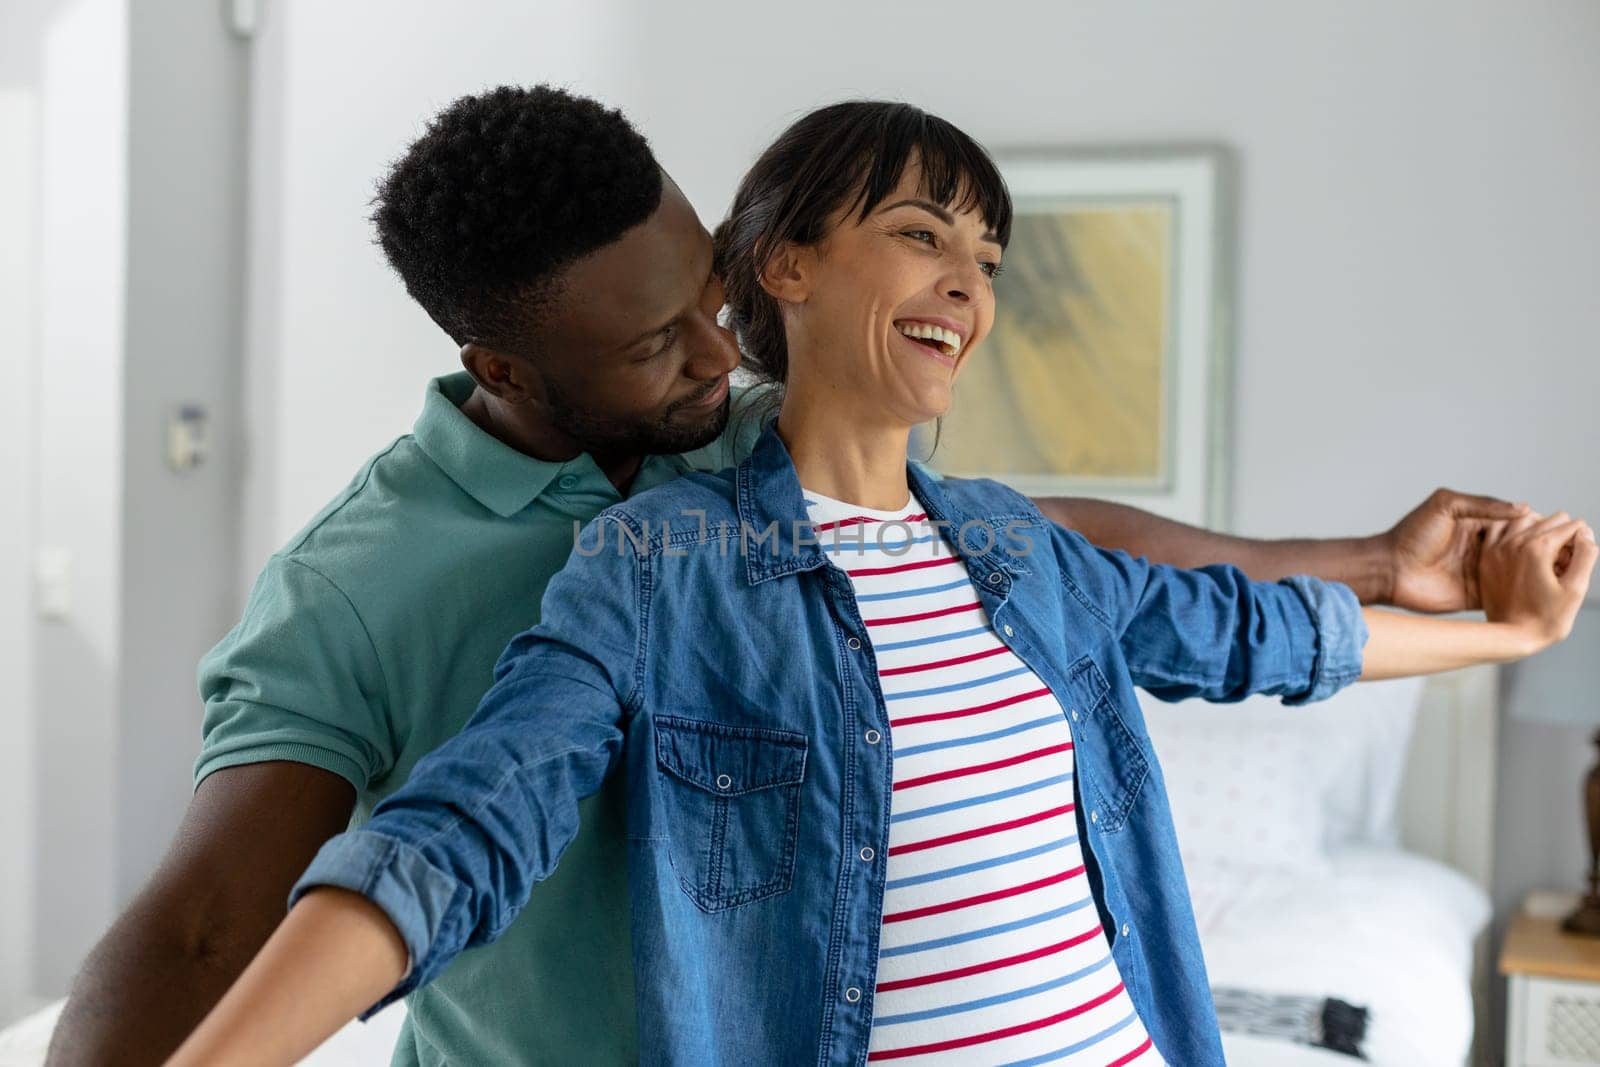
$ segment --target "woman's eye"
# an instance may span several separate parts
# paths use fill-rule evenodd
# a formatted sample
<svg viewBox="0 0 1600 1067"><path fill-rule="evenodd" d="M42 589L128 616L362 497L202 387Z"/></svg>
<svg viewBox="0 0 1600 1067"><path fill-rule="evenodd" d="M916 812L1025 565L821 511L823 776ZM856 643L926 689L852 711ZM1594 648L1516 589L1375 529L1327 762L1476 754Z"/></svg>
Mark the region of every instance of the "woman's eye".
<svg viewBox="0 0 1600 1067"><path fill-rule="evenodd" d="M912 231L904 231L903 235L913 240L930 244L934 243L934 236L931 231L923 230L914 230Z"/></svg>
<svg viewBox="0 0 1600 1067"><path fill-rule="evenodd" d="M980 265L982 269L991 280L998 277L1003 272L1003 267L1000 263L990 262L982 262Z"/></svg>

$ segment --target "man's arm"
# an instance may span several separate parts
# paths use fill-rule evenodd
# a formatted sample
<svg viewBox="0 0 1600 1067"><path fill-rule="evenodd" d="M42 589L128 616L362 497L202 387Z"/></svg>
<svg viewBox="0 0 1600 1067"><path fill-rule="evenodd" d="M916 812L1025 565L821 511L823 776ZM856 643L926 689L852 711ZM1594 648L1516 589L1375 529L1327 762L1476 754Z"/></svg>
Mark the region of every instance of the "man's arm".
<svg viewBox="0 0 1600 1067"><path fill-rule="evenodd" d="M1477 557L1485 530L1527 513L1527 505L1438 489L1388 531L1363 538L1259 540L1226 535L1157 516L1127 505L1080 497L1037 498L1034 502L1052 521L1082 534L1091 543L1178 567L1191 568L1222 562L1234 564L1255 581L1275 581L1291 575L1304 574L1349 585L1363 604L1387 604L1424 612L1475 610L1481 606L1477 577Z"/></svg>
<svg viewBox="0 0 1600 1067"><path fill-rule="evenodd" d="M196 791L172 845L157 872L88 956L54 1033L47 1061L49 1067L115 1063L121 1065L161 1064L231 985L285 916L288 892L325 841L346 828L355 801L354 787L336 774L293 762L269 762L222 769L207 776Z"/></svg>

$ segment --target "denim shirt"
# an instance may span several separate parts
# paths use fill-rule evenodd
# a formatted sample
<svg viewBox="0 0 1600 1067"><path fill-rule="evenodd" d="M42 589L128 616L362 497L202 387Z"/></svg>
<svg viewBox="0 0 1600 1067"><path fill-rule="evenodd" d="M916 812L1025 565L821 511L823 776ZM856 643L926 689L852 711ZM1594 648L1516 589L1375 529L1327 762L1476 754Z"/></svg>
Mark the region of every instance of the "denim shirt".
<svg viewBox="0 0 1600 1067"><path fill-rule="evenodd" d="M847 575L827 559L810 528L793 462L772 428L740 468L687 476L606 510L582 531L569 563L546 590L542 624L516 637L497 664L495 682L464 731L425 758L362 828L329 840L292 891L290 903L318 884L364 893L393 920L411 956L406 977L362 1018L436 976L458 952L494 940L556 864L577 829L578 803L613 772L627 775L631 920L641 1058L647 1062L863 1064L867 1059L889 839L893 750L872 648ZM912 491L964 561L997 634L1070 708L1079 832L1094 898L1127 991L1162 1057L1187 1067L1223 1063L1214 1010L1159 766L1132 690L1136 684L1165 699L1235 700L1266 691L1293 705L1326 697L1359 676L1366 629L1351 590L1303 576L1257 584L1227 564L1182 571L1100 548L1044 518L1025 497L991 480L937 480L908 465Z"/></svg>

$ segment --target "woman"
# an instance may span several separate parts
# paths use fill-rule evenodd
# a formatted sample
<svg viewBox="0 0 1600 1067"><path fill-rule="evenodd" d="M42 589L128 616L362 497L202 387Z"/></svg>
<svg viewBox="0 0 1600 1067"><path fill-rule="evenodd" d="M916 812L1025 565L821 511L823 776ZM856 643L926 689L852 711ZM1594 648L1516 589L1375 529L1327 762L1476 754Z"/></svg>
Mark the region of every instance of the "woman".
<svg viewBox="0 0 1600 1067"><path fill-rule="evenodd" d="M295 889L288 919L172 1062L291 1062L365 1007L369 1013L436 975L457 952L498 936L573 836L578 802L614 771L628 775L632 922L642 1056L649 1061L759 1063L965 1058L993 1062L1221 1064L1219 1038L1160 773L1131 688L1224 701L1266 691L1300 704L1354 681L1517 658L1567 633L1598 553L1580 521L1531 517L1497 533L1482 570L1485 624L1363 613L1348 589L1305 578L1254 584L1229 566L1182 572L1100 549L1042 519L1025 498L990 481L937 481L906 461L910 429L948 409L955 379L988 333L1012 206L984 151L950 125L905 105L850 102L797 121L747 175L717 242L735 328L754 368L784 388L778 418L740 469L688 477L612 508L592 523L546 595L543 623L512 642L470 727L423 762L362 829L329 841Z"/></svg>

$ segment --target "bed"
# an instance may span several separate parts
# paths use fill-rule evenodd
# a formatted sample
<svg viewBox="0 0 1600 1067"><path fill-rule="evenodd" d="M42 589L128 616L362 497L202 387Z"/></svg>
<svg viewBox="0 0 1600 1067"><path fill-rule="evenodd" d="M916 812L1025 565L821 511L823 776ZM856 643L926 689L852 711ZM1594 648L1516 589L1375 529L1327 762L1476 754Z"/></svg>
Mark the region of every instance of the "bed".
<svg viewBox="0 0 1600 1067"><path fill-rule="evenodd" d="M1399 1067L1458 1067L1490 1062L1472 1051L1487 1001L1486 927L1492 842L1497 673L1483 666L1433 678L1355 686L1319 705L1289 709L1266 697L1221 706L1142 700L1147 725L1166 777L1212 987L1268 997L1336 998L1368 1011L1361 1047L1369 1063ZM1342 1053L1225 1024L1224 1045L1231 1067L1353 1067L1362 1061ZM366 1024L352 1023L304 1062L312 1067L385 1066L405 1009L397 1004ZM59 1002L0 1033L0 1067L40 1065Z"/></svg>
<svg viewBox="0 0 1600 1067"><path fill-rule="evenodd" d="M1492 843L1497 671L1486 666L1435 677L1352 687L1321 706L1287 708L1261 697L1229 706L1169 705L1143 699L1149 733L1166 777L1212 987L1278 997L1335 998L1368 1010L1362 1050L1369 1062L1404 1067L1454 1067L1491 1062L1473 1046L1482 1031L1489 982L1487 940ZM1247 1032L1219 1014L1228 1062L1235 1067L1352 1066L1362 1061L1342 1053Z"/></svg>

